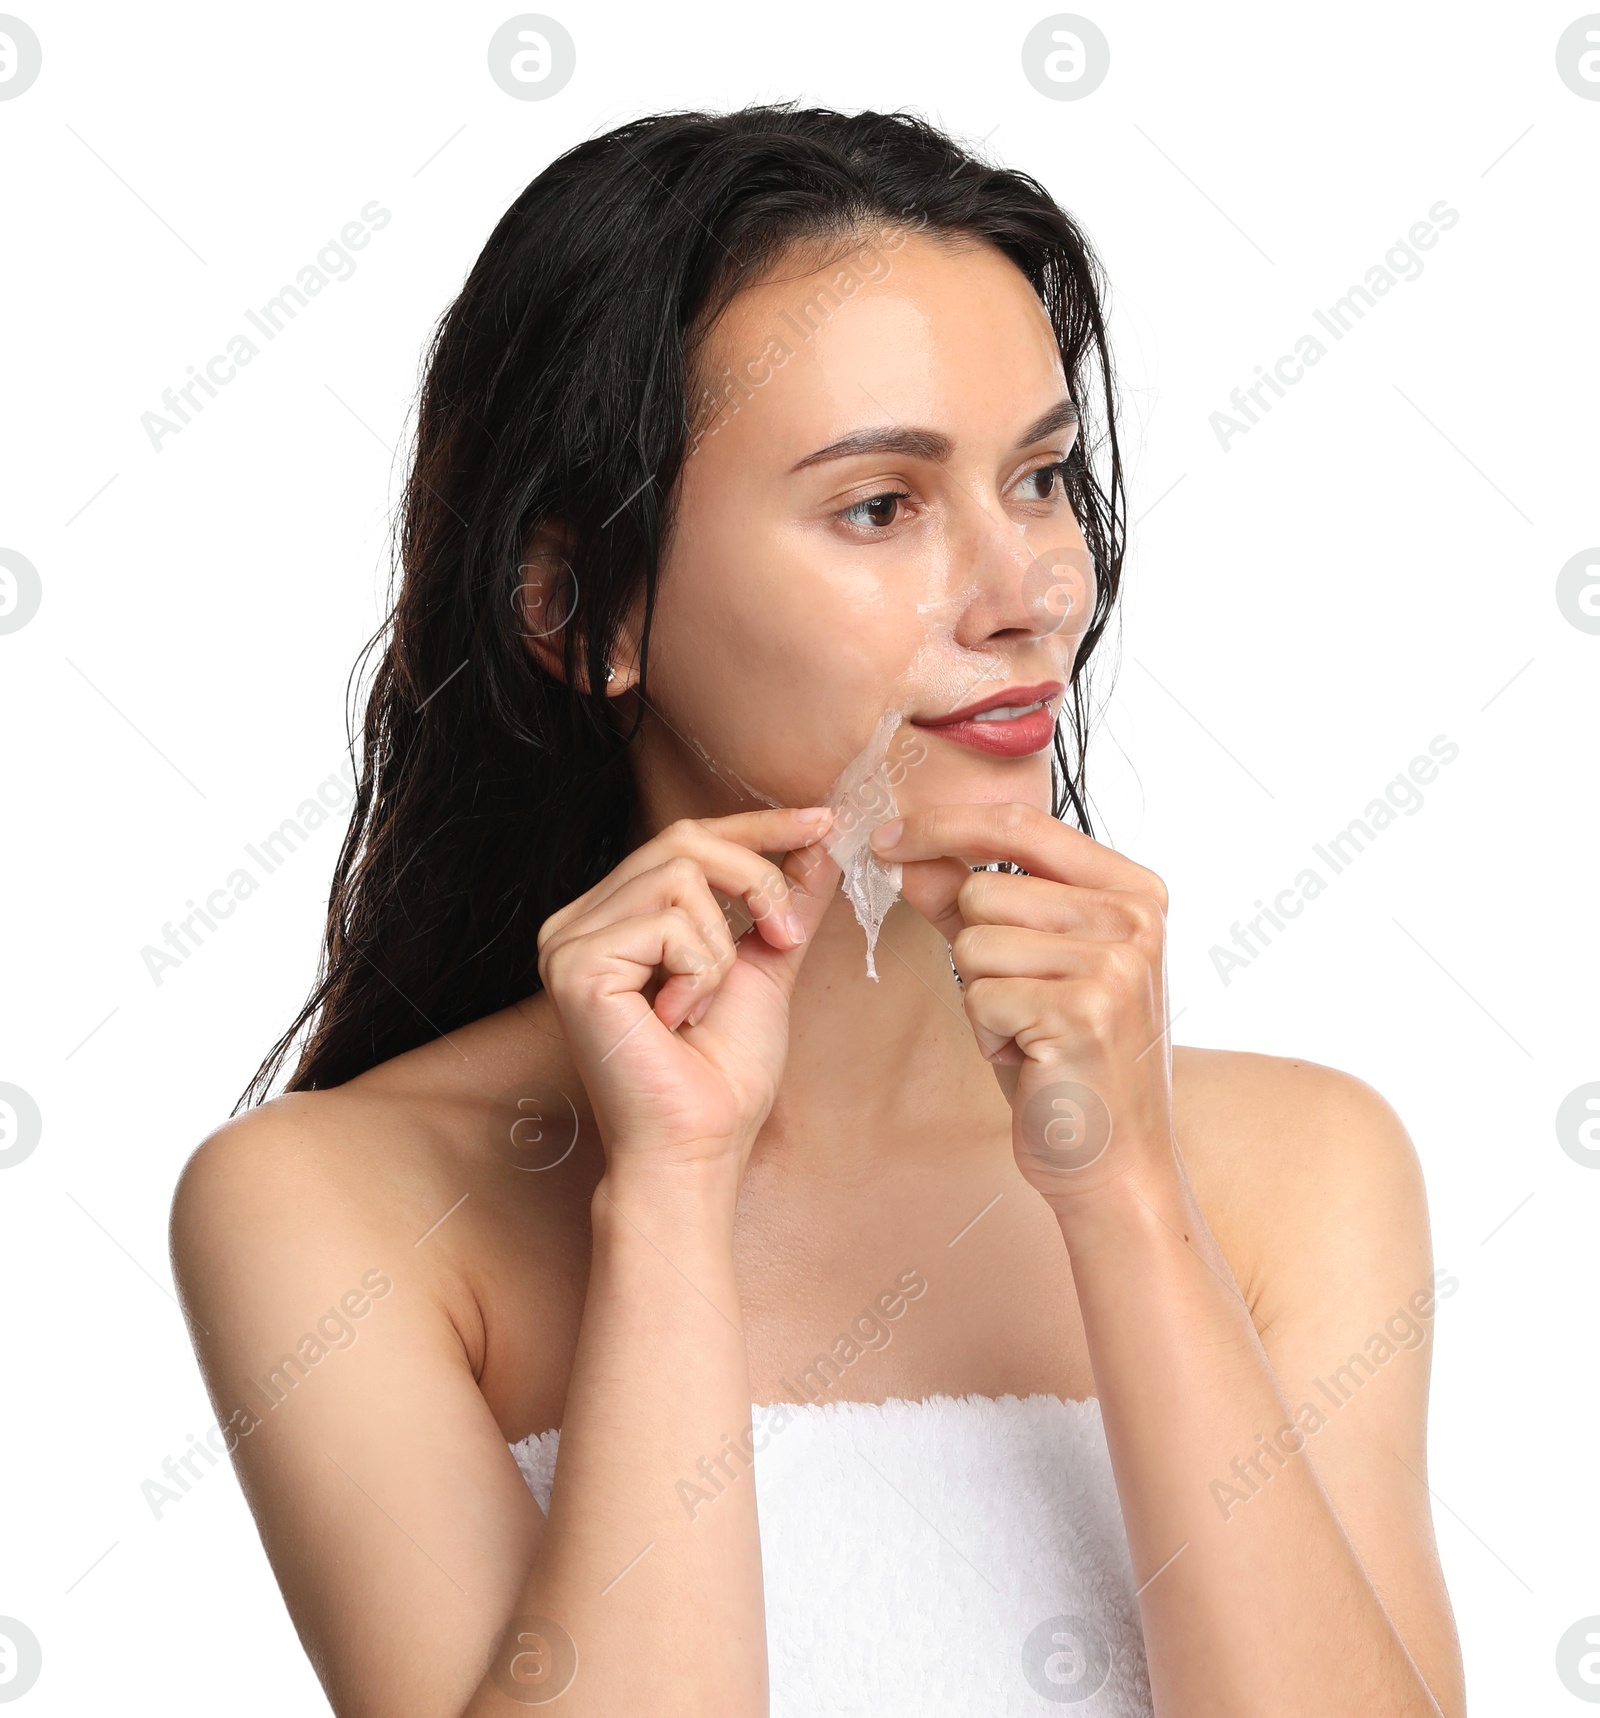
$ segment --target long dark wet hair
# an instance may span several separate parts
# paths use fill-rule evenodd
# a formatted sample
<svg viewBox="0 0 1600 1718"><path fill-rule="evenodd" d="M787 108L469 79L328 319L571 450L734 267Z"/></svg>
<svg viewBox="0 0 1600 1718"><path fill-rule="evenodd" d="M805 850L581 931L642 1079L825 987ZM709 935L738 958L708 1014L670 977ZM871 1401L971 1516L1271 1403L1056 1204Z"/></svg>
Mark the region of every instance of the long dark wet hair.
<svg viewBox="0 0 1600 1718"><path fill-rule="evenodd" d="M305 1007L263 1061L237 1108L265 1098L299 1042L288 1090L325 1089L538 990L536 934L545 918L599 881L628 852L633 796L625 734L610 722L601 686L624 616L644 589L643 694L659 562L699 405L691 396L696 343L734 296L794 244L858 244L862 234L905 228L993 244L1027 276L1051 318L1082 425L1064 474L1066 492L1097 568L1097 593L1055 739L1055 813L1092 834L1085 793L1086 668L1118 597L1126 519L1102 268L1083 232L1034 178L983 163L934 126L906 113L852 115L783 103L724 114L674 113L639 119L572 148L533 180L504 215L437 329L428 355L398 533L399 583L391 614L358 663L357 678L375 661L359 750L351 740L359 787L332 883L320 972ZM558 520L565 528L573 607L562 634L566 681L542 669L530 649L520 590L535 529Z"/></svg>

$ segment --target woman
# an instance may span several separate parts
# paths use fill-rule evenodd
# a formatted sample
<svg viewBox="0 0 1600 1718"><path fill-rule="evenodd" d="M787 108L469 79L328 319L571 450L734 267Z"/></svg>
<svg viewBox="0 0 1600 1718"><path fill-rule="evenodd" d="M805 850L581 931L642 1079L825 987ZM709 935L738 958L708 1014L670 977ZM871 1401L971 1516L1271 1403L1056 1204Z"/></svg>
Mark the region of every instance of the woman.
<svg viewBox="0 0 1600 1718"><path fill-rule="evenodd" d="M1087 833L1084 672L1116 598L1123 516L1098 263L1077 227L1032 179L986 167L908 117L773 108L647 118L585 143L547 168L504 217L435 338L403 519L403 581L368 707L358 804L338 868L319 988L252 1088L259 1098L304 1028L289 1091L224 1125L192 1157L174 1201L174 1259L219 1417L294 1621L337 1712L451 1717L554 1702L570 1713L1027 1712L1082 1701L1101 1714L1461 1714L1462 1672L1424 1485L1428 1323L1436 1291L1418 1162L1394 1112L1360 1080L1301 1061L1169 1047L1161 880Z"/></svg>

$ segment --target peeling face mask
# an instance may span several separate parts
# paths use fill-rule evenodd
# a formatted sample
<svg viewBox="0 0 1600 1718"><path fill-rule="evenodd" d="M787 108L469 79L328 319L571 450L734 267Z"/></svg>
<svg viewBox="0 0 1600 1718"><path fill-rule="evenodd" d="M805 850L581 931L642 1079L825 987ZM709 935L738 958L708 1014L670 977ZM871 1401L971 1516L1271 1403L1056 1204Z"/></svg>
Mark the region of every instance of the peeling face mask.
<svg viewBox="0 0 1600 1718"><path fill-rule="evenodd" d="M899 815L888 752L909 708L932 700L954 709L966 702L986 679L1003 678L1005 663L997 655L958 649L946 633L927 639L899 683L897 699L886 709L860 753L846 765L823 802L835 815L823 845L843 871L841 886L866 937L866 975L876 982L875 948L884 920L901 891L901 865L880 861L869 844L872 833ZM971 593L937 604L919 605L919 613L941 608L959 612Z"/></svg>
<svg viewBox="0 0 1600 1718"><path fill-rule="evenodd" d="M903 720L903 712L894 706L884 712L866 746L838 777L824 803L835 815L823 845L842 870L841 886L867 939L867 975L876 982L875 948L884 918L898 896L903 875L898 864L883 864L870 848L870 835L899 814L886 762L888 749Z"/></svg>

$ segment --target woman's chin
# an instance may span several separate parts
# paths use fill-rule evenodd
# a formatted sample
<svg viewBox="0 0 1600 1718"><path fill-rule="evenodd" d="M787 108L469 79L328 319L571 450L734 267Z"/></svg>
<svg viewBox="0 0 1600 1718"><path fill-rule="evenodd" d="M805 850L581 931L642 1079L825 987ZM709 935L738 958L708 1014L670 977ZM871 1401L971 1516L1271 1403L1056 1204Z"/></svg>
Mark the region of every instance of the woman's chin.
<svg viewBox="0 0 1600 1718"><path fill-rule="evenodd" d="M940 804L1028 804L1048 812L1052 804L1052 782L1049 751L1012 760L974 751L964 758L941 758L935 768L931 758L918 770L909 771L902 785L896 786L896 803L903 812Z"/></svg>

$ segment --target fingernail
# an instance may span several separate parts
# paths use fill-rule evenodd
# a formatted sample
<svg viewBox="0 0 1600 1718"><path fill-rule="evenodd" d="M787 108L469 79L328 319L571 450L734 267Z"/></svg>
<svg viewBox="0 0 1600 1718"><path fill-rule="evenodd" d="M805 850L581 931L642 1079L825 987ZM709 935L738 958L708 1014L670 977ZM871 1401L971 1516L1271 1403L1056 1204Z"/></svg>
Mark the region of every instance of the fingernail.
<svg viewBox="0 0 1600 1718"><path fill-rule="evenodd" d="M783 928L793 942L803 942L806 938L805 928L798 914L791 909L785 915L783 921Z"/></svg>
<svg viewBox="0 0 1600 1718"><path fill-rule="evenodd" d="M883 825L871 835L871 844L875 850L882 851L890 849L899 843L904 829L904 819L895 819Z"/></svg>
<svg viewBox="0 0 1600 1718"><path fill-rule="evenodd" d="M805 824L818 823L830 815L828 808L823 806L797 810L794 814L797 821Z"/></svg>

